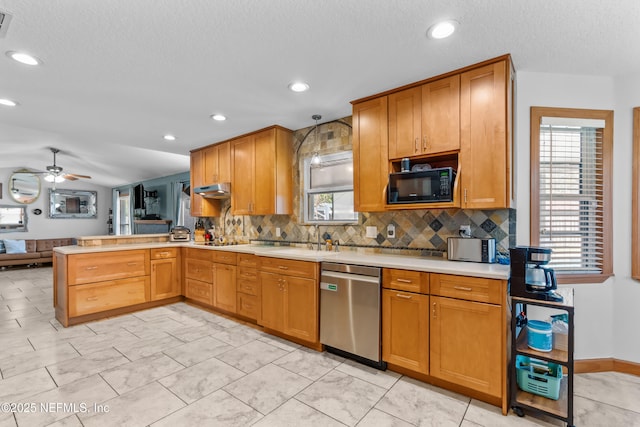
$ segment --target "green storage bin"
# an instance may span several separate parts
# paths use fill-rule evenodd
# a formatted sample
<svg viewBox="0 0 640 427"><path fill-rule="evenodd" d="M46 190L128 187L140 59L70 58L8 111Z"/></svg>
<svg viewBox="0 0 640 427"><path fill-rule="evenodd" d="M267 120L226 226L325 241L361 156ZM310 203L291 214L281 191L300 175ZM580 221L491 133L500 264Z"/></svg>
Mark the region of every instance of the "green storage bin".
<svg viewBox="0 0 640 427"><path fill-rule="evenodd" d="M517 383L520 389L535 394L551 399L555 400L559 399L561 381L563 376L562 365L556 364L535 359L522 355L517 355L516 359Z"/></svg>

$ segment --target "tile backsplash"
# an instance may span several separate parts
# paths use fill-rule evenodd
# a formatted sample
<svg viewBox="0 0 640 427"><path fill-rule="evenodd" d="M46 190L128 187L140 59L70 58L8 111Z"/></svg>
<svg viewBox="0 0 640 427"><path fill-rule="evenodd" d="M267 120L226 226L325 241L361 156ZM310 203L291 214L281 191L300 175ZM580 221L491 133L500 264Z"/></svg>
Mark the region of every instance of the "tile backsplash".
<svg viewBox="0 0 640 427"><path fill-rule="evenodd" d="M498 252L508 253L508 248L515 245L516 210L512 209L486 210L442 209L420 209L358 214L358 224L336 225L319 225L320 236L328 234L333 241L337 240L343 245L375 248L419 250L430 255L442 255L446 250L448 237L457 236L460 225L471 225L471 235L478 238L495 237ZM221 218L210 218L208 223L214 225L227 235L243 236L251 240L288 243L317 243L316 226L301 223L301 194L303 161L317 152L322 155L351 149L351 117L320 125L316 134L313 126L296 131L294 135L293 194L293 215L239 216L231 215L229 200L223 202ZM374 239L365 236L366 227L376 227L378 233ZM395 238L387 237L387 227L391 223L395 228ZM276 236L276 228L280 228L280 234Z"/></svg>

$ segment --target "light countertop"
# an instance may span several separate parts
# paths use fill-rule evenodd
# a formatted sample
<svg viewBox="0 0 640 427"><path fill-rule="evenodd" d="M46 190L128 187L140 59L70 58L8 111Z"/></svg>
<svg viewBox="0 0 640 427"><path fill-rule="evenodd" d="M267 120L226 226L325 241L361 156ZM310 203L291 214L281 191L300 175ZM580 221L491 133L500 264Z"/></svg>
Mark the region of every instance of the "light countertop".
<svg viewBox="0 0 640 427"><path fill-rule="evenodd" d="M507 265L451 261L441 258L373 253L369 250L362 248L341 247L339 252L319 251L305 248L281 246L273 246L257 244L247 244L223 246L210 246L189 242L153 242L95 246L65 246L53 248L55 252L67 255L89 253L142 249L148 249L172 247L179 247L196 248L208 250L219 250L288 259L317 262L327 261L346 264L353 264L439 273L508 280L510 269Z"/></svg>

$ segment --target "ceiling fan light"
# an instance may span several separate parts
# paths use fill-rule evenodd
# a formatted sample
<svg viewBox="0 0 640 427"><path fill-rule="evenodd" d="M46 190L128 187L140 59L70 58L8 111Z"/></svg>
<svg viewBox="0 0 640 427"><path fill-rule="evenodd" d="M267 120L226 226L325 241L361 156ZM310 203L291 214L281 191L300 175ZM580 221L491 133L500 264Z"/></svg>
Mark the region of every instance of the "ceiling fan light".
<svg viewBox="0 0 640 427"><path fill-rule="evenodd" d="M50 175L46 175L44 178L45 181L50 182L60 183L66 180L65 179L63 176L56 175L53 175L49 174Z"/></svg>

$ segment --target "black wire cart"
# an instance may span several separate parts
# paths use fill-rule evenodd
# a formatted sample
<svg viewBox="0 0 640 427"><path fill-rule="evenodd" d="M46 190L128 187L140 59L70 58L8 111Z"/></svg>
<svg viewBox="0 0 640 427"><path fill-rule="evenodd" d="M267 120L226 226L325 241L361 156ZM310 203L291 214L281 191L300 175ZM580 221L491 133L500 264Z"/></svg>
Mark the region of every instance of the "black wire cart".
<svg viewBox="0 0 640 427"><path fill-rule="evenodd" d="M568 427L574 427L573 414L574 334L573 289L563 289L564 302L556 302L512 296L511 301L511 347L510 376L510 406L518 416L523 417L526 411L534 413L542 413L566 422ZM557 313L566 313L568 332L566 336L566 344L559 342L555 343L551 351L540 351L530 348L528 344L527 313L532 306L558 310Z"/></svg>

